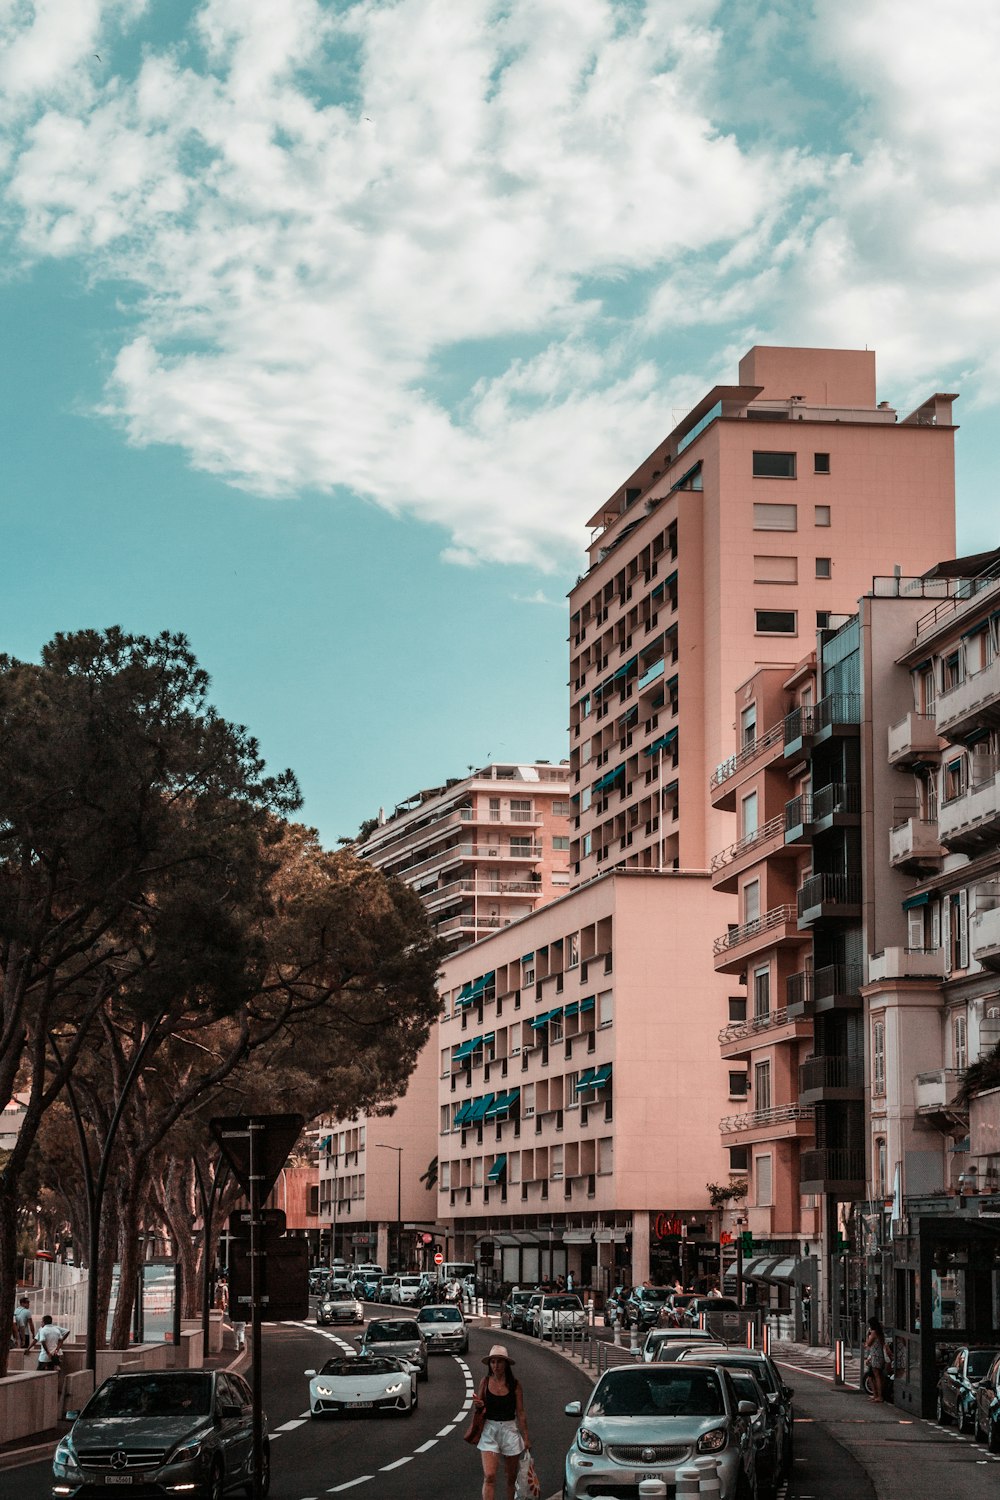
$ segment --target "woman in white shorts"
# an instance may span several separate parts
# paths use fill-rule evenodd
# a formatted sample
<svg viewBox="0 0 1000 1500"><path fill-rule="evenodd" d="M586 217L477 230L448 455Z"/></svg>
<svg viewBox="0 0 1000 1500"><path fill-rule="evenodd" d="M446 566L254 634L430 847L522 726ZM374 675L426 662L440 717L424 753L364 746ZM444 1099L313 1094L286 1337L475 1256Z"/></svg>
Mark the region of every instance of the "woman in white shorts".
<svg viewBox="0 0 1000 1500"><path fill-rule="evenodd" d="M506 1346L494 1345L483 1362L490 1372L474 1399L474 1407L485 1409L485 1421L478 1447L481 1454L484 1479L482 1493L483 1500L494 1500L496 1492L496 1478L501 1458L504 1462L507 1484L507 1500L514 1500L519 1463L522 1452L530 1447L521 1387L514 1374Z"/></svg>

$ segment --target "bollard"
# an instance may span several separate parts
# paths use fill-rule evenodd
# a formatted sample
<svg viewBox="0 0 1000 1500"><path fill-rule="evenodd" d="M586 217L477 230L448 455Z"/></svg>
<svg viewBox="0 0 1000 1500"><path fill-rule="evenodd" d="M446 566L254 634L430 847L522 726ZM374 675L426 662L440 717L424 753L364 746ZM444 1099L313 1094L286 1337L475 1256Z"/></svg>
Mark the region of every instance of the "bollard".
<svg viewBox="0 0 1000 1500"><path fill-rule="evenodd" d="M587 1303L588 1324L592 1328L595 1324L595 1303L592 1296Z"/></svg>
<svg viewBox="0 0 1000 1500"><path fill-rule="evenodd" d="M638 1488L638 1494L641 1500L664 1500L668 1493L667 1485L663 1480L656 1478L649 1478L641 1481Z"/></svg>
<svg viewBox="0 0 1000 1500"><path fill-rule="evenodd" d="M834 1385L843 1386L845 1382L845 1343L843 1339L837 1339L834 1345L835 1360Z"/></svg>
<svg viewBox="0 0 1000 1500"><path fill-rule="evenodd" d="M617 1347L622 1347L622 1328L619 1319L613 1320L614 1332L614 1342Z"/></svg>
<svg viewBox="0 0 1000 1500"><path fill-rule="evenodd" d="M713 1457L705 1457L695 1460L694 1466L699 1473L699 1500L721 1500L721 1487L718 1475L718 1467L717 1460Z"/></svg>
<svg viewBox="0 0 1000 1500"><path fill-rule="evenodd" d="M634 1355L639 1355L641 1351L639 1340L639 1330L637 1322L633 1322L630 1332L630 1353Z"/></svg>
<svg viewBox="0 0 1000 1500"><path fill-rule="evenodd" d="M761 1348L765 1354L770 1354L770 1330L766 1322L762 1329L762 1335Z"/></svg>
<svg viewBox="0 0 1000 1500"><path fill-rule="evenodd" d="M691 1500L698 1496L700 1475L698 1469L691 1467L686 1467L676 1471L675 1500Z"/></svg>
<svg viewBox="0 0 1000 1500"><path fill-rule="evenodd" d="M752 1319L747 1323L746 1332L746 1340L747 1348L751 1350L755 1349L755 1334L756 1330L754 1321Z"/></svg>

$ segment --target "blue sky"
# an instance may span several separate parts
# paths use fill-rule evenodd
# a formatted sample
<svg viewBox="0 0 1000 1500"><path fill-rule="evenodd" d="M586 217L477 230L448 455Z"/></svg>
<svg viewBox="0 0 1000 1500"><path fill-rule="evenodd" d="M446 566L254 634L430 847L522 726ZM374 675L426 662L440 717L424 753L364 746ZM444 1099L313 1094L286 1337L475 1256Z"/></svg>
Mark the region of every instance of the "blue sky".
<svg viewBox="0 0 1000 1500"><path fill-rule="evenodd" d="M0 607L0 648L31 658L56 630L95 625L184 630L211 677L218 708L255 731L270 763L299 773L308 817L330 844L379 808L491 757L558 759L566 753L566 591L582 565L586 518L712 382L734 378L738 356L755 341L875 347L881 397L906 410L935 389L959 390L959 548L995 545L994 442L1000 387L1000 11L979 0L946 17L926 0L700 3L689 0L281 0L0 0L0 437L7 565Z"/></svg>

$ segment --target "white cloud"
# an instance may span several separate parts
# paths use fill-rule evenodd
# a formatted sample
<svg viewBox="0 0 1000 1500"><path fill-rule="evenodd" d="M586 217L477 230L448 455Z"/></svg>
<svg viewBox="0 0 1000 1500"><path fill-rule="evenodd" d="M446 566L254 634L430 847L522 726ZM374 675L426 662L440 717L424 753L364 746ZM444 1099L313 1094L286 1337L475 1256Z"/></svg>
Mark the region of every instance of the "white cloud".
<svg viewBox="0 0 1000 1500"><path fill-rule="evenodd" d="M882 376L915 389L953 363L968 362L988 400L1000 393L996 244L1000 19L980 0L943 26L927 0L822 0L798 21L799 52L822 58L854 100L823 149L762 131L758 108L743 140L720 129L728 87L747 78L724 54L725 5L713 11L690 0L364 0L343 7L307 0L202 0L183 42L155 48L143 31L140 4L83 0L0 1L0 40L23 65L1 116L9 121L5 212L24 256L77 256L90 279L129 283L138 293L132 330L118 352L103 405L136 443L179 444L195 465L263 495L350 491L443 528L449 560L557 563L580 551L581 521L672 424L671 407L698 396L720 360L690 355L690 330L709 330L713 344L737 349L744 336L878 346ZM106 31L144 44L137 66L102 76L90 55ZM808 79L775 78L774 95L815 112ZM757 21L758 56L777 45L763 18ZM923 24L939 33L932 47L912 40Z"/></svg>

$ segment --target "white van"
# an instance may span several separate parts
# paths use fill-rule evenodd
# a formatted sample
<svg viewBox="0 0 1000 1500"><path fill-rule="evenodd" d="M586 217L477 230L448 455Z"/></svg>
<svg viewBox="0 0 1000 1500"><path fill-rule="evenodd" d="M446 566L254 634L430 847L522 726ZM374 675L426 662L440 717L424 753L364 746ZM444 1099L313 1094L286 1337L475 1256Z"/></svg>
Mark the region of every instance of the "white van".
<svg viewBox="0 0 1000 1500"><path fill-rule="evenodd" d="M455 1280L462 1282L468 1277L475 1277L475 1267L474 1263L456 1262L445 1262L437 1268L439 1280L445 1283Z"/></svg>

